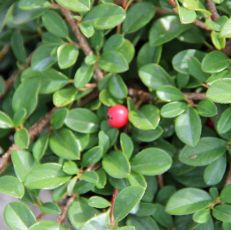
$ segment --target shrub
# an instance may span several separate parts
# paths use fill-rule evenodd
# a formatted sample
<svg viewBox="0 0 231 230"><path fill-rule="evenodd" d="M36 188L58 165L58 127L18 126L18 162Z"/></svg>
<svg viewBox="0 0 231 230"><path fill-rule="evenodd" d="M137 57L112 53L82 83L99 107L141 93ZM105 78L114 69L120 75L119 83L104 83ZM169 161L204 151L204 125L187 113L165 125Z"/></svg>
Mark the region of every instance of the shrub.
<svg viewBox="0 0 231 230"><path fill-rule="evenodd" d="M0 137L2 150L0 161L0 191L19 200L5 206L4 219L10 230L37 230L66 229L89 230L146 230L171 229L184 230L221 229L226 230L231 229L231 173L230 169L231 104L231 2L227 0L145 0L141 1L123 0L101 0L97 1L85 0L6 0L0 2L0 68L2 75L0 79ZM46 203L40 193L47 189L52 198ZM53 217L47 221L47 215Z"/></svg>

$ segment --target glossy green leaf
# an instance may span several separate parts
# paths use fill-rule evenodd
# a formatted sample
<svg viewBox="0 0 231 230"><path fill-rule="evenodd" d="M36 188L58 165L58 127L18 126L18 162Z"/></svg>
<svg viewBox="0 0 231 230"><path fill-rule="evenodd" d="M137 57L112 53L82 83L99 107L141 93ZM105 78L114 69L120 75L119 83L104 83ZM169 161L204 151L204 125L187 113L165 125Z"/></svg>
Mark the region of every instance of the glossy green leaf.
<svg viewBox="0 0 231 230"><path fill-rule="evenodd" d="M131 162L132 170L141 174L146 175L152 176L153 175L157 175L161 174L165 172L170 168L172 164L172 160L169 154L165 151L161 149L157 148L147 148L137 153L139 154L135 155Z"/></svg>
<svg viewBox="0 0 231 230"><path fill-rule="evenodd" d="M84 18L84 23L86 23L93 26L97 29L103 30L106 29L110 29L121 23L125 18L125 12L123 8L111 3L103 3L105 4L100 4L96 6L88 13L86 15Z"/></svg>
<svg viewBox="0 0 231 230"><path fill-rule="evenodd" d="M97 208L105 208L110 206L112 204L109 201L101 197L97 196L93 196L89 198L88 203L89 206Z"/></svg>
<svg viewBox="0 0 231 230"><path fill-rule="evenodd" d="M92 0L67 0L69 1L63 0L56 0L56 2L65 8L66 8L72 11L77 12L86 12L90 10L92 2L90 1Z"/></svg>
<svg viewBox="0 0 231 230"><path fill-rule="evenodd" d="M181 24L178 18L178 16L174 15L169 15L160 18L157 20L155 22L151 28L149 35L150 44L153 46L159 46L168 42L179 36L182 33L188 29L189 27Z"/></svg>
<svg viewBox="0 0 231 230"><path fill-rule="evenodd" d="M30 172L27 176L25 180L25 186L30 189L53 189L58 187L62 185L67 182L70 178L71 177L66 176L62 171L62 165L54 163L46 163L40 165L34 166Z"/></svg>
<svg viewBox="0 0 231 230"><path fill-rule="evenodd" d="M126 18L123 24L123 29L124 33L132 33L138 30L143 27L154 17L155 11L153 4L146 2L135 3L131 8L130 7L126 15Z"/></svg>
<svg viewBox="0 0 231 230"><path fill-rule="evenodd" d="M210 202L212 201L211 198L208 193L200 189L194 188L185 188L179 190L171 196L171 197L168 202L166 207L166 211L170 214L175 215L184 215L191 214L203 208L207 207Z"/></svg>
<svg viewBox="0 0 231 230"><path fill-rule="evenodd" d="M13 230L28 230L30 226L34 224L36 221L36 219L34 215L27 205L21 202L13 202L9 204L8 204L5 209L4 212L4 218L8 226Z"/></svg>
<svg viewBox="0 0 231 230"><path fill-rule="evenodd" d="M42 17L43 24L48 31L53 34L59 37L67 37L68 35L68 28L65 22L59 14L53 11L47 11Z"/></svg>
<svg viewBox="0 0 231 230"><path fill-rule="evenodd" d="M181 151L179 157L180 161L188 165L195 166L202 166L207 165L215 161L225 154L226 149L225 144L225 142L221 139L213 137L202 137L196 146L193 147L189 146L185 146Z"/></svg>
<svg viewBox="0 0 231 230"><path fill-rule="evenodd" d="M33 160L32 155L30 152L22 150L15 150L12 154L11 158L13 163L14 168L16 175L20 181L24 182L24 181L26 177L29 173L31 170L34 163Z"/></svg>
<svg viewBox="0 0 231 230"><path fill-rule="evenodd" d="M109 91L112 96L119 99L123 99L127 96L128 92L127 86L126 85L123 80L120 76L112 76L109 82Z"/></svg>
<svg viewBox="0 0 231 230"><path fill-rule="evenodd" d="M64 122L69 128L80 133L93 133L97 132L98 128L99 128L98 123L99 121L97 117L94 113L87 109L83 108L77 108L75 109L69 110Z"/></svg>
<svg viewBox="0 0 231 230"><path fill-rule="evenodd" d="M183 113L184 113L187 108L187 104L183 102L179 102L175 101L177 102L171 102L164 105L161 109L161 116L167 118L173 118L178 116Z"/></svg>
<svg viewBox="0 0 231 230"><path fill-rule="evenodd" d="M156 90L158 87L166 85L171 85L171 82L169 74L160 66L156 64L149 64L142 66L139 70L139 76L144 85L153 90Z"/></svg>
<svg viewBox="0 0 231 230"><path fill-rule="evenodd" d="M138 204L142 197L144 193L144 188L143 188L140 186L128 186L119 192L115 201L114 212L115 221L118 222L125 218L134 207Z"/></svg>
<svg viewBox="0 0 231 230"><path fill-rule="evenodd" d="M231 189L231 185L229 184L225 185L224 187L221 191L220 197L222 201L227 203L231 203L231 199L230 195Z"/></svg>
<svg viewBox="0 0 231 230"><path fill-rule="evenodd" d="M225 223L226 223L230 222L231 212L231 205L226 204L222 204L217 206L213 209L212 213L215 218L216 219L221 221Z"/></svg>
<svg viewBox="0 0 231 230"><path fill-rule="evenodd" d="M80 151L78 145L76 141L76 137L75 136L70 130L65 128L65 129L58 130L56 131L50 136L49 141L49 145L52 151L58 156L64 159L74 160L79 159L80 159Z"/></svg>
<svg viewBox="0 0 231 230"><path fill-rule="evenodd" d="M0 193L3 193L11 196L17 198L21 199L24 195L24 187L23 185L16 177L12 176L1 176L0 179Z"/></svg>
<svg viewBox="0 0 231 230"><path fill-rule="evenodd" d="M202 126L201 124L201 120L199 116L195 110L191 108L188 108L187 111L177 117L175 123L175 127L176 133L179 139L184 143L190 146L196 146L200 139Z"/></svg>
<svg viewBox="0 0 231 230"><path fill-rule="evenodd" d="M231 38L231 19L230 17L222 27L220 32L220 36L226 38Z"/></svg>
<svg viewBox="0 0 231 230"><path fill-rule="evenodd" d="M12 119L5 113L1 111L0 112L0 128L2 129L6 129L13 128L14 126Z"/></svg>
<svg viewBox="0 0 231 230"><path fill-rule="evenodd" d="M58 46L57 53L57 57L59 66L61 69L65 69L70 67L74 65L78 57L79 53L78 49L73 45L69 44L64 44L59 47Z"/></svg>
<svg viewBox="0 0 231 230"><path fill-rule="evenodd" d="M195 11L193 10L188 9L183 7L178 6L178 11L180 20L182 24L188 24L193 23L196 19L197 15Z"/></svg>
<svg viewBox="0 0 231 230"><path fill-rule="evenodd" d="M208 73L215 73L220 72L224 70L228 67L231 65L229 64L231 64L229 59L223 52L219 51L214 51L212 52L211 52L206 55L205 56L202 61L202 70Z"/></svg>
<svg viewBox="0 0 231 230"><path fill-rule="evenodd" d="M217 115L218 111L216 105L210 100L206 99L204 100L203 100L198 103L196 108L198 113L202 116L205 117L215 117L213 116Z"/></svg>
<svg viewBox="0 0 231 230"><path fill-rule="evenodd" d="M217 130L219 134L223 134L227 132L231 129L231 109L229 108L227 108L221 115L219 118L217 125Z"/></svg>
<svg viewBox="0 0 231 230"><path fill-rule="evenodd" d="M132 140L131 137L130 137L125 133L121 133L120 138L120 143L122 151L127 157L129 159L131 156L134 150L134 145Z"/></svg>
<svg viewBox="0 0 231 230"><path fill-rule="evenodd" d="M15 144L16 144L22 149L27 149L29 147L30 139L29 134L27 129L24 128L19 130L15 133L14 138Z"/></svg>
<svg viewBox="0 0 231 230"><path fill-rule="evenodd" d="M130 173L131 167L129 162L125 154L119 151L115 151L109 154L104 157L102 162L103 166L103 169L111 176L119 179L128 177L129 173Z"/></svg>
<svg viewBox="0 0 231 230"><path fill-rule="evenodd" d="M75 74L74 80L74 84L76 88L80 88L85 86L91 79L93 76L93 66L88 65L84 64L85 65L80 66L79 70L78 68Z"/></svg>
<svg viewBox="0 0 231 230"><path fill-rule="evenodd" d="M209 88L206 94L208 98L215 102L224 104L231 103L231 79L229 79L223 78L225 79L220 79L213 82Z"/></svg>
<svg viewBox="0 0 231 230"><path fill-rule="evenodd" d="M173 86L162 86L158 88L156 92L157 96L163 101L167 101L168 102L173 101L177 101L184 100L184 96L182 92L177 88Z"/></svg>
<svg viewBox="0 0 231 230"><path fill-rule="evenodd" d="M151 130L156 129L158 125L160 120L159 109L156 107L152 105L145 105L138 111L130 111L129 114L129 120L136 128L144 130Z"/></svg>
<svg viewBox="0 0 231 230"><path fill-rule="evenodd" d="M55 230L53 229L58 230L66 230L66 228L62 227L57 223L50 221L42 220L44 221L40 221L36 223L29 228L29 230Z"/></svg>

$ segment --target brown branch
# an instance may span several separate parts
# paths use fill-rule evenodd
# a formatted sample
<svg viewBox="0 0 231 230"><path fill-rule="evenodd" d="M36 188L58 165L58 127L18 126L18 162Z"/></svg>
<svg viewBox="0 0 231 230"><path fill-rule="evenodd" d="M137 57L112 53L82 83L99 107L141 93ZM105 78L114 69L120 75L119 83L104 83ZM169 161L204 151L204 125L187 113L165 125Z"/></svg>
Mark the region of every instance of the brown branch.
<svg viewBox="0 0 231 230"><path fill-rule="evenodd" d="M90 46L87 40L84 35L80 31L78 23L74 20L72 13L68 10L64 8L57 4L52 4L53 8L56 9L60 10L67 22L71 28L75 36L79 43L78 44L86 56L87 56L94 53ZM95 74L96 80L101 80L104 76L103 72L101 71L97 65L96 64L95 70Z"/></svg>
<svg viewBox="0 0 231 230"><path fill-rule="evenodd" d="M110 211L110 227L114 227L115 225L114 211L115 203L117 196L119 192L119 191L118 189L114 189L112 196L111 206Z"/></svg>
<svg viewBox="0 0 231 230"><path fill-rule="evenodd" d="M35 137L39 135L49 122L52 113L52 109L51 111L47 113L44 117L33 125L29 130L29 136L31 140L35 139ZM12 144L9 148L0 159L0 173L1 173L6 169L9 164L11 159L11 155L13 151L21 149L16 144Z"/></svg>
<svg viewBox="0 0 231 230"><path fill-rule="evenodd" d="M214 21L218 20L220 16L217 10L215 3L214 4L213 0L206 0L207 6L209 10L211 13L211 17Z"/></svg>
<svg viewBox="0 0 231 230"><path fill-rule="evenodd" d="M168 2L174 9L175 7L176 9L177 5L175 0L168 0Z"/></svg>
<svg viewBox="0 0 231 230"><path fill-rule="evenodd" d="M62 211L60 215L58 216L57 221L58 224L63 224L65 222L68 211L68 210L71 205L75 200L77 196L75 195L77 194L73 194L67 201L65 205L62 209Z"/></svg>
<svg viewBox="0 0 231 230"><path fill-rule="evenodd" d="M188 100L192 100L197 101L206 99L206 94L204 93L198 93L195 92L191 93L184 93L184 95Z"/></svg>
<svg viewBox="0 0 231 230"><path fill-rule="evenodd" d="M7 55L10 50L10 46L6 45L7 46L4 46L0 52L0 62L3 58L4 60L4 57Z"/></svg>
<svg viewBox="0 0 231 230"><path fill-rule="evenodd" d="M157 182L160 189L164 187L164 184L163 175L158 175L157 178Z"/></svg>

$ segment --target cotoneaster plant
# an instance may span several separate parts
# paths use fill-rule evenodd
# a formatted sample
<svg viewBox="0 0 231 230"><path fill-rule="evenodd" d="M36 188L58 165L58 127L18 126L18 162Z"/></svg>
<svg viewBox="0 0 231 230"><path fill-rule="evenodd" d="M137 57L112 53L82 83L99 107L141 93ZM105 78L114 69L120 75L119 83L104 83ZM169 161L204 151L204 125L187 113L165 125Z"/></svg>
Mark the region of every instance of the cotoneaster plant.
<svg viewBox="0 0 231 230"><path fill-rule="evenodd" d="M10 196L17 200L6 205L1 204L0 229L21 230L191 230L231 230L231 172L230 168L231 134L231 0L225 0L71 0L1 0L0 5L0 184L0 201ZM43 196L45 192L49 198Z"/></svg>

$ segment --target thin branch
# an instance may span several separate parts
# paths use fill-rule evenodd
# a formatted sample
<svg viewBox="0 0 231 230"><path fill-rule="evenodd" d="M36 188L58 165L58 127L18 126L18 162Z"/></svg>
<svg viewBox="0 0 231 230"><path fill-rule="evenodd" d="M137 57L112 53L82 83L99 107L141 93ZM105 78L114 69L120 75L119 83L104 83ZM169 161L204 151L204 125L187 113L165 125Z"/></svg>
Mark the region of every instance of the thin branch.
<svg viewBox="0 0 231 230"><path fill-rule="evenodd" d="M84 35L80 31L78 23L74 20L72 13L68 10L64 8L57 4L52 4L53 8L56 9L60 10L67 22L71 28L75 36L79 43L78 44L86 56L87 56L94 53L90 46L87 40ZM104 76L103 72L101 71L97 65L95 67L95 72L96 80L101 80Z"/></svg>
<svg viewBox="0 0 231 230"><path fill-rule="evenodd" d="M197 101L206 99L206 94L204 93L188 92L190 93L184 93L184 95L187 99Z"/></svg>
<svg viewBox="0 0 231 230"><path fill-rule="evenodd" d="M163 175L158 175L157 177L157 181L159 188L163 188L164 186L164 184Z"/></svg>
<svg viewBox="0 0 231 230"><path fill-rule="evenodd" d="M220 16L217 10L215 3L214 4L213 0L206 0L207 4L207 6L209 10L211 13L211 17L214 21L218 20Z"/></svg>
<svg viewBox="0 0 231 230"><path fill-rule="evenodd" d="M52 113L52 109L51 111L47 113L44 117L33 125L29 130L29 136L31 140L35 139L35 137L37 137L47 125L49 122ZM12 144L9 148L0 159L0 173L1 173L6 169L9 164L11 159L11 155L13 151L21 149L16 144Z"/></svg>
<svg viewBox="0 0 231 230"><path fill-rule="evenodd" d="M75 200L77 196L75 195L77 194L73 194L67 201L65 205L62 209L62 211L60 215L58 216L57 221L58 224L63 224L65 222L66 218L69 208L71 205Z"/></svg>
<svg viewBox="0 0 231 230"><path fill-rule="evenodd" d="M118 189L114 189L113 191L111 204L110 213L110 227L114 227L115 225L114 211L115 203L117 196L119 192L119 191Z"/></svg>
<svg viewBox="0 0 231 230"><path fill-rule="evenodd" d="M4 60L4 57L7 55L10 50L10 46L6 45L7 46L4 46L0 52L0 62L3 58Z"/></svg>

